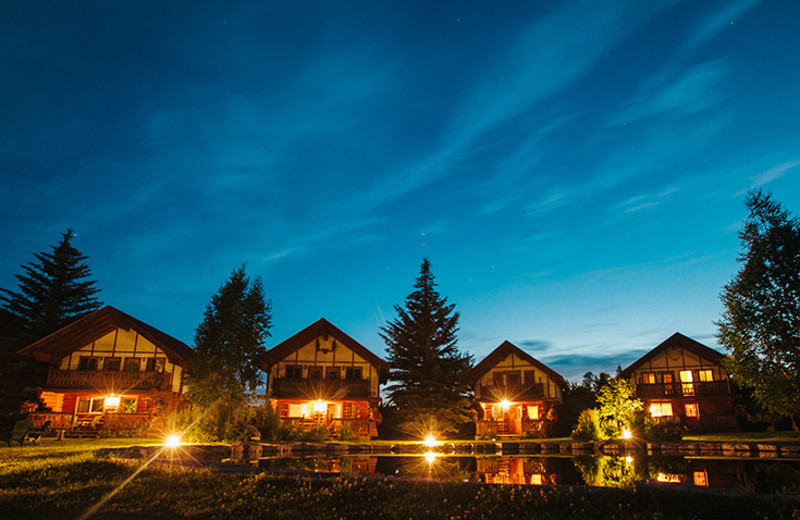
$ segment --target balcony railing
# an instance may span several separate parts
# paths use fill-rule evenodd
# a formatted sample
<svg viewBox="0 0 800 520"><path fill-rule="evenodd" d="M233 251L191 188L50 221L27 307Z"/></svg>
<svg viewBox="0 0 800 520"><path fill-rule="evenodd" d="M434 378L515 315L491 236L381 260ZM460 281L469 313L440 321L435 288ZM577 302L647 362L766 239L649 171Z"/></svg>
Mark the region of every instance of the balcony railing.
<svg viewBox="0 0 800 520"><path fill-rule="evenodd" d="M135 390L149 390L154 389L165 390L170 388L170 377L168 373L133 371L92 371L60 370L50 369L47 380L47 386L53 388L93 389L102 392L111 392L120 393Z"/></svg>
<svg viewBox="0 0 800 520"><path fill-rule="evenodd" d="M377 435L377 431L375 423L368 419L333 419L327 420L323 418L318 419L308 418L281 418L282 425L294 428L307 431L312 428L320 426L324 427L330 431L332 435L338 435L343 427L348 425L355 439L368 439Z"/></svg>
<svg viewBox="0 0 800 520"><path fill-rule="evenodd" d="M638 398L653 399L676 397L686 397L707 396L726 395L730 393L727 381L714 381L710 382L700 382L682 383L682 382L658 384L638 384L636 387L636 394Z"/></svg>
<svg viewBox="0 0 800 520"><path fill-rule="evenodd" d="M512 387L500 386L489 386L479 385L476 389L476 398L487 401L501 401L505 399L511 401L518 401L535 400L544 398L544 390L543 383L535 383L528 385L520 385Z"/></svg>
<svg viewBox="0 0 800 520"><path fill-rule="evenodd" d="M313 400L320 399L327 400L370 397L370 381L362 379L356 380L343 380L323 379L317 380L282 378L275 378L272 385L272 396L277 397L306 399Z"/></svg>

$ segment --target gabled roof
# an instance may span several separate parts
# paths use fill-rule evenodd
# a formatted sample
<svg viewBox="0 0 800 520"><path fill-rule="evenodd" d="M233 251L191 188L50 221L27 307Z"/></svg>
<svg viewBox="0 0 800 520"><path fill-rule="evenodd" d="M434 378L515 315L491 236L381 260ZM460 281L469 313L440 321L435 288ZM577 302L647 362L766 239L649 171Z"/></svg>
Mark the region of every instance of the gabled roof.
<svg viewBox="0 0 800 520"><path fill-rule="evenodd" d="M152 343L166 354L170 362L182 366L186 365L194 354L193 349L179 340L117 309L110 306L105 306L100 309L89 314L77 320L42 339L20 350L20 354L31 356L39 360L54 363L74 351L81 348L113 331L118 328L128 330L132 329Z"/></svg>
<svg viewBox="0 0 800 520"><path fill-rule="evenodd" d="M677 347L691 352L700 357L717 364L725 357L723 354L680 333L677 332L655 347L622 371L619 375L626 378L636 369L640 366L649 361L670 347Z"/></svg>
<svg viewBox="0 0 800 520"><path fill-rule="evenodd" d="M376 367L382 380L388 377L389 363L380 358L365 347L323 318L322 318L267 351L259 365L263 370L268 372L270 368L296 351L310 343L320 336L325 337L331 336L337 341L345 346Z"/></svg>
<svg viewBox="0 0 800 520"><path fill-rule="evenodd" d="M472 384L476 383L486 374L499 363L511 354L515 354L519 357L546 374L562 388L566 386L566 382L562 376L536 359L526 352L506 340L473 368L468 375L468 379Z"/></svg>

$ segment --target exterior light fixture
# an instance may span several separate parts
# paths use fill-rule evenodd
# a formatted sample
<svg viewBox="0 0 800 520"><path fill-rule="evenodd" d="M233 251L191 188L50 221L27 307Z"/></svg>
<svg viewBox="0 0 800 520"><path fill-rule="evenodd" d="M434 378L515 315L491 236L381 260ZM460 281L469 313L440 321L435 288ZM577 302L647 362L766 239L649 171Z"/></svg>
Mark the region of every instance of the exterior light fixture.
<svg viewBox="0 0 800 520"><path fill-rule="evenodd" d="M623 429L622 433L621 438L627 440L632 438L632 434L630 430L626 429Z"/></svg>
<svg viewBox="0 0 800 520"><path fill-rule="evenodd" d="M425 445L431 447L436 446L437 442L434 436L432 434L427 436L424 442Z"/></svg>
<svg viewBox="0 0 800 520"><path fill-rule="evenodd" d="M313 411L316 413L323 413L325 412L327 407L325 402L324 402L320 399L317 400L317 401L313 403Z"/></svg>
<svg viewBox="0 0 800 520"><path fill-rule="evenodd" d="M499 404L503 410L507 410L510 408L511 404L511 402L505 399L503 399Z"/></svg>
<svg viewBox="0 0 800 520"><path fill-rule="evenodd" d="M181 445L181 440L179 436L177 435L171 435L169 436L168 436L165 442L165 446L172 448L173 448L177 447Z"/></svg>
<svg viewBox="0 0 800 520"><path fill-rule="evenodd" d="M117 408L120 404L120 397L111 395L104 398L104 404L106 408Z"/></svg>

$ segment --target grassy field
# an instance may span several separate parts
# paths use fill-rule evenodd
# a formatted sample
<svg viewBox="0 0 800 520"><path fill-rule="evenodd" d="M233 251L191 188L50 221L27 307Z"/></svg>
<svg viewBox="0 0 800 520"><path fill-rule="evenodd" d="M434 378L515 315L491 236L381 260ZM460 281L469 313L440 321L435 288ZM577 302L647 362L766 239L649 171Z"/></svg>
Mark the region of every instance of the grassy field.
<svg viewBox="0 0 800 520"><path fill-rule="evenodd" d="M496 486L470 483L394 480L362 477L312 478L271 475L222 474L206 470L189 470L176 467L150 465L142 470L142 464L110 458L96 458L93 449L142 444L155 441L113 439L45 441L41 447L0 448L0 518L29 520L84 519L303 519L307 520L344 518L393 519L426 518L470 519L511 519L515 518L552 519L576 518L585 519L732 519L741 518L800 519L800 498L764 497L696 491L682 488L641 487L630 489L570 487Z"/></svg>

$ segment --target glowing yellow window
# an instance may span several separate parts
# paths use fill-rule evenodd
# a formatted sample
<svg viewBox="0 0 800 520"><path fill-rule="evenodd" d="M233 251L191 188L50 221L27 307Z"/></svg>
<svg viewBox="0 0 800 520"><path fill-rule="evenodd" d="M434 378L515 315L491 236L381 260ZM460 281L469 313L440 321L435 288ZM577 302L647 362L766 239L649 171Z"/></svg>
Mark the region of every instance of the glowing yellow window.
<svg viewBox="0 0 800 520"><path fill-rule="evenodd" d="M672 403L652 403L649 410L652 417L657 417L672 416L673 414Z"/></svg>
<svg viewBox="0 0 800 520"><path fill-rule="evenodd" d="M713 371L709 369L705 369L703 370L699 370L698 373L698 380L702 382L709 382L713 381Z"/></svg>
<svg viewBox="0 0 800 520"><path fill-rule="evenodd" d="M699 418L699 408L697 403L685 403L685 412L687 417Z"/></svg>
<svg viewBox="0 0 800 520"><path fill-rule="evenodd" d="M697 471L693 473L693 481L694 485L708 487L708 479L706 471Z"/></svg>
<svg viewBox="0 0 800 520"><path fill-rule="evenodd" d="M656 384L656 374L653 372L646 372L642 374L642 383L645 384Z"/></svg>
<svg viewBox="0 0 800 520"><path fill-rule="evenodd" d="M527 406L527 409L528 419L533 420L538 420L539 418L539 407L537 406Z"/></svg>

